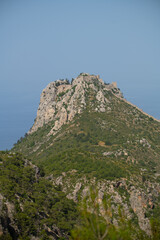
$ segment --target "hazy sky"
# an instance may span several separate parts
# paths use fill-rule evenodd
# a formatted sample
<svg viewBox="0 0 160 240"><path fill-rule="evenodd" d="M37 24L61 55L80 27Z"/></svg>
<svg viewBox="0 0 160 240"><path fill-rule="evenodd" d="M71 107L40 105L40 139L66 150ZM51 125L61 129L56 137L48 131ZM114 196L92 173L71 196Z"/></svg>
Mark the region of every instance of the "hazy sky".
<svg viewBox="0 0 160 240"><path fill-rule="evenodd" d="M70 79L77 76L81 72L85 72L93 74L99 74L105 82L117 81L119 87L124 94L125 98L138 106L146 112L160 119L160 47L160 0L73 0L0 0L0 150L8 148L29 130L33 123L39 103L41 91L50 82L60 78L66 78Z"/></svg>

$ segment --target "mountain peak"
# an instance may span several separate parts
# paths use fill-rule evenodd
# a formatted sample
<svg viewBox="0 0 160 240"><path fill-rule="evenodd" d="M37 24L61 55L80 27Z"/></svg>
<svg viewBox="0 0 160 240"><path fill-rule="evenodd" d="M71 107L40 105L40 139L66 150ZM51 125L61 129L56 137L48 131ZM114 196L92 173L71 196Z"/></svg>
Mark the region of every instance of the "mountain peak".
<svg viewBox="0 0 160 240"><path fill-rule="evenodd" d="M87 73L81 73L76 79L72 79L71 83L66 79L60 79L50 83L47 86L42 92L39 107L37 111L37 116L34 123L32 127L29 131L28 134L35 132L39 128L51 121L54 121L54 125L50 134L54 134L58 130L60 129L62 125L68 123L73 119L76 114L81 114L87 106L91 107L93 111L102 112L108 111L111 109L110 105L110 101L106 95L109 92L120 97L124 96L117 87L117 83L114 82L110 84L105 84L99 75L91 75Z"/></svg>
<svg viewBox="0 0 160 240"><path fill-rule="evenodd" d="M115 82L106 84L99 76L82 73L70 83L67 79L65 80L60 79L49 84L42 92L35 122L29 133L34 133L24 136L14 147L12 151L16 152L18 151L26 155L35 163L43 167L48 178L53 184L61 187L69 199L73 199L76 202L87 194L91 186L98 191L97 199L101 202L110 196L115 221L119 207L135 224L135 218L137 226L150 235L151 233L150 220L153 216L159 224L160 209L159 206L160 200L159 196L160 190L160 125L158 121L122 98L122 95Z"/></svg>

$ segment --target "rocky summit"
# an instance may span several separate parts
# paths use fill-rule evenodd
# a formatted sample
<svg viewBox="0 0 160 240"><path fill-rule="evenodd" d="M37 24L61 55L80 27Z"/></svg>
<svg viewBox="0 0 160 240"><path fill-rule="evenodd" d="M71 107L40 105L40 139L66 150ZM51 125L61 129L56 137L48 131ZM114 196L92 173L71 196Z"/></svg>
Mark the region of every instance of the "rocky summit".
<svg viewBox="0 0 160 240"><path fill-rule="evenodd" d="M27 134L16 143L10 153L2 153L0 161L3 172L3 176L1 180L0 195L1 202L4 200L5 206L1 219L5 219L4 215L10 219L11 225L3 220L0 226L3 233L19 236L24 240L28 233L31 239L68 239L72 235L72 239L85 240L87 235L91 239L159 239L160 235L159 223L160 219L160 122L147 114L123 98L122 94L116 83L106 83L99 76L82 73L76 78L72 79L71 83L67 80L58 80L49 84L42 92L35 122ZM77 217L82 213L77 213L76 207L86 200L87 210L86 217L83 223L84 211L81 220ZM35 214L32 215L34 222L30 226L26 219L31 219L29 208L33 209ZM10 210L4 210L14 203L13 211L16 217L9 217ZM8 172L11 179L6 184L4 178ZM103 233L101 238L99 232L96 236L97 226ZM13 188L11 181L15 181L14 192L9 190ZM19 175L15 175L19 168ZM57 212L59 207L61 211Z"/></svg>
<svg viewBox="0 0 160 240"><path fill-rule="evenodd" d="M87 104L86 101L86 93L89 89L97 94L95 99L97 105L94 111L100 112L104 112L110 109L109 105L110 101L105 97L105 92L110 91L120 97L122 97L122 94L118 88L116 82L109 84L105 84L102 79L100 79L99 75L90 75L86 73L82 73L70 83L66 80L58 80L49 84L42 92L35 122L32 128L30 129L29 134L34 132L40 127L52 120L56 121L55 122L54 126L51 131L52 134L56 134L54 133L61 128L61 126L73 120L76 114L80 114L85 109Z"/></svg>

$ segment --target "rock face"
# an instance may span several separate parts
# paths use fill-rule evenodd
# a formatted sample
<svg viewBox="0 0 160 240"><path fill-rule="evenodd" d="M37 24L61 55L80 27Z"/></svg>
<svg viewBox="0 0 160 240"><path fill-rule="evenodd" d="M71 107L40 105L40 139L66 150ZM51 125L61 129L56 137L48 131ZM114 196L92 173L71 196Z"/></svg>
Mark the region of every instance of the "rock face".
<svg viewBox="0 0 160 240"><path fill-rule="evenodd" d="M12 239L17 239L18 235L18 229L15 222L13 215L14 215L14 205L6 200L3 196L3 195L0 194L0 236L1 236L5 233L9 233L12 237Z"/></svg>
<svg viewBox="0 0 160 240"><path fill-rule="evenodd" d="M98 191L98 203L102 202L104 196L111 196L111 206L115 213L118 213L118 207L121 206L124 211L124 215L129 219L136 217L140 228L148 235L151 236L151 227L149 218L146 215L147 211L154 208L154 199L156 199L160 190L160 184L153 184L146 183L147 191L138 187L138 185L133 187L134 182L126 180L126 178L122 178L118 180L109 181L111 180L102 180L96 181L96 179L92 179L88 180L85 176L77 179L77 181L73 180L75 175L78 174L76 170L63 174L57 178L52 175L50 178L54 185L61 185L63 191L68 194L67 197L77 202L78 202L81 197L82 199L89 194L91 186L95 188L95 183ZM151 194L148 194L148 188L152 192ZM150 188L147 187L149 184ZM100 213L103 215L103 212Z"/></svg>
<svg viewBox="0 0 160 240"><path fill-rule="evenodd" d="M76 114L80 114L87 106L87 96L86 92L90 89L96 94L96 98L97 104L94 110L101 112L106 112L106 102L109 106L109 100L105 98L105 91L112 91L116 96L122 97L122 94L118 88L116 82L109 84L105 84L102 79L100 79L99 75L91 75L83 73L73 80L71 84L66 80L58 80L49 84L42 92L35 122L31 129L29 130L28 134L35 132L39 128L51 121L54 121L54 125L50 134L55 134L56 131L60 129L62 125L72 120Z"/></svg>
<svg viewBox="0 0 160 240"><path fill-rule="evenodd" d="M131 192L130 196L130 200L131 206L135 214L137 215L140 228L144 231L149 235L151 234L151 229L149 219L145 217L145 209L147 206L147 204L148 200L146 195L145 197L145 194L136 189L135 189Z"/></svg>

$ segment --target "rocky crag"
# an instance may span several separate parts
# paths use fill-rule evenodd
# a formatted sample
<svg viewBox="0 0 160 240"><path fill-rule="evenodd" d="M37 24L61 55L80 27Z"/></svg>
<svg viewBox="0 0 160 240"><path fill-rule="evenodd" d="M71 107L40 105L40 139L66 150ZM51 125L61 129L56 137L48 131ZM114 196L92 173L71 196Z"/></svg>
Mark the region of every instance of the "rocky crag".
<svg viewBox="0 0 160 240"><path fill-rule="evenodd" d="M110 91L121 98L123 95L117 87L116 81L110 84L105 84L102 79L100 79L99 75L91 75L84 73L73 79L71 84L66 80L58 80L50 83L42 92L36 118L34 124L28 133L32 133L36 131L40 127L52 120L55 121L54 126L50 133L54 134L58 130L62 127L61 126L73 120L76 114L80 114L87 106L86 101L86 92L88 88L92 89L96 94L97 107L94 110L98 112L105 112L106 110L110 110L109 104L109 100L104 96L104 91Z"/></svg>
<svg viewBox="0 0 160 240"><path fill-rule="evenodd" d="M60 186L69 199L73 199L76 203L86 195L90 186L97 187L99 196L98 196L100 203L104 196L108 194L111 198L112 208L115 212L115 224L119 205L123 208L128 218L150 236L151 232L150 220L153 218L160 222L160 147L160 124L157 120L145 113L135 106L125 100L116 83L107 84L98 76L82 73L70 83L66 80L58 80L49 84L42 92L36 119L34 124L27 136L19 141L12 150L20 152L32 159L33 163L42 166L46 174L46 178L56 186Z"/></svg>
<svg viewBox="0 0 160 240"><path fill-rule="evenodd" d="M80 178L75 181L75 176L77 173L76 169L65 173L63 172L61 176L57 177L57 178L52 175L46 177L52 181L53 185L60 185L65 193L66 193L68 198L78 202L80 198L83 198L90 193L90 189L91 185L93 188L96 186L98 193L98 197L97 201L102 202L105 195L111 196L111 204L114 214L118 214L118 209L120 205L124 211L125 216L129 219L134 219L134 221L137 221L141 229L149 235L151 235L151 227L149 218L148 211L152 212L155 207L159 204L157 200L160 192L160 183L151 183L147 181L142 185L144 186L139 186L139 182L141 179L137 176L137 183L131 179L129 180L125 178L121 178L113 181L109 180L105 180L105 179L97 181L95 177L90 180L88 180L85 176ZM113 220L116 222L116 216ZM103 208L101 213L103 216Z"/></svg>

